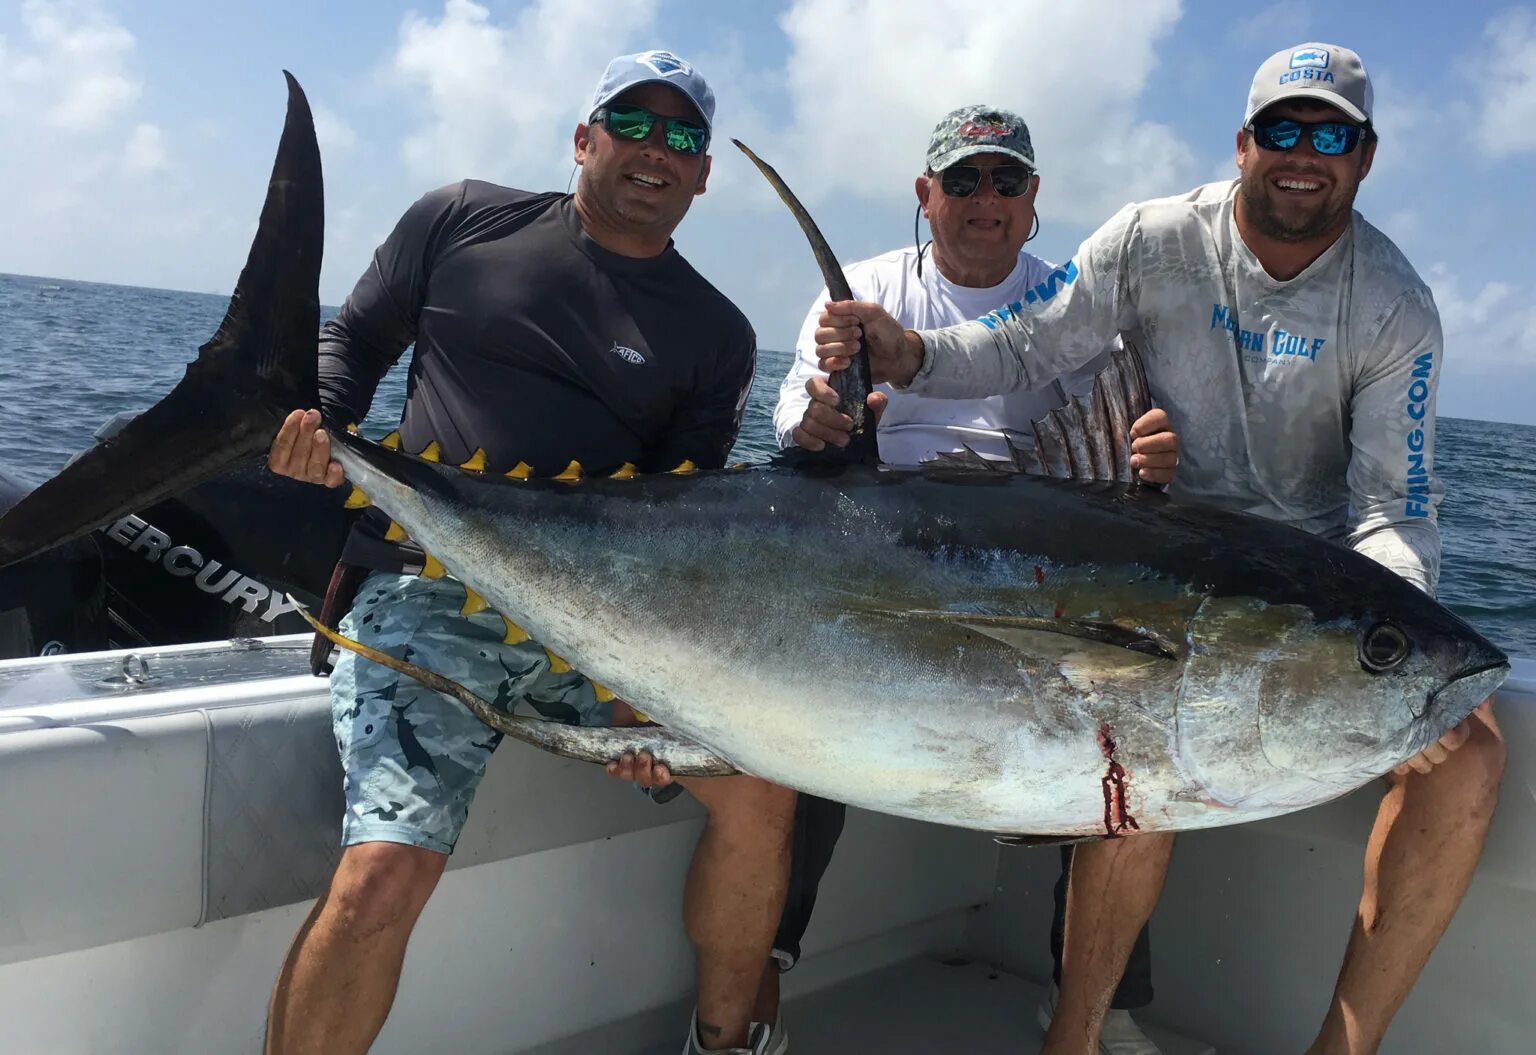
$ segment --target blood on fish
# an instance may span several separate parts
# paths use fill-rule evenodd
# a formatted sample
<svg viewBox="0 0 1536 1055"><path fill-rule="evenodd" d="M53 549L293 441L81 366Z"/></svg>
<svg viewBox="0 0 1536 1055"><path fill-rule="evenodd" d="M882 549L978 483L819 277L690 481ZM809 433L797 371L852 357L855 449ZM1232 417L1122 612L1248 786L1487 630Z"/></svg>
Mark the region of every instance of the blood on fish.
<svg viewBox="0 0 1536 1055"><path fill-rule="evenodd" d="M1033 566L1034 577L1035 581L1038 585L1043 585L1045 581L1045 575L1042 567L1038 564Z"/></svg>
<svg viewBox="0 0 1536 1055"><path fill-rule="evenodd" d="M1062 606L1058 604L1054 610L1054 617L1058 619L1063 617L1064 610Z"/></svg>
<svg viewBox="0 0 1536 1055"><path fill-rule="evenodd" d="M1139 831L1139 825L1129 811L1127 797L1127 775L1125 769L1114 757L1117 747L1108 722L1101 720L1098 731L1098 742L1102 753L1107 761L1107 768L1101 783L1104 801L1104 822L1107 838L1121 838L1127 829Z"/></svg>

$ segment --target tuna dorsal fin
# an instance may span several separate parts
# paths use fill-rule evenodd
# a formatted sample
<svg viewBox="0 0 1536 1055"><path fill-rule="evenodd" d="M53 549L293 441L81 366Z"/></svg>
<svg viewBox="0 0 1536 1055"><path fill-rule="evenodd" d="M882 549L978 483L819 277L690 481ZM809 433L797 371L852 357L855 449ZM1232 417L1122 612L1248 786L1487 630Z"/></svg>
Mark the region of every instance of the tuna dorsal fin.
<svg viewBox="0 0 1536 1055"><path fill-rule="evenodd" d="M1132 482L1129 429L1134 421L1151 408L1151 400L1139 351L1131 341L1124 341L1111 352L1109 364L1096 376L1091 394L1076 397L1034 423L1036 440L1031 471L1062 479ZM1023 454L1016 449L1016 461Z"/></svg>
<svg viewBox="0 0 1536 1055"><path fill-rule="evenodd" d="M876 423L867 408L867 398L873 390L868 354L863 345L846 370L835 372L828 381L840 398L839 409L851 418L854 425L850 444L842 448L831 446L811 456L810 460L875 464L879 461L876 439ZM835 301L853 300L851 289L839 263L813 219L776 170L740 141L733 139L733 143L751 160L790 210L807 238L831 299Z"/></svg>
<svg viewBox="0 0 1536 1055"><path fill-rule="evenodd" d="M1033 424L1034 445L1008 440L1012 461L984 458L968 447L957 453L942 453L926 464L946 468L1027 473L1071 480L1133 482L1130 466L1130 426L1152 406L1140 353L1133 343L1126 341L1112 351L1109 364L1096 376L1091 394L1074 397Z"/></svg>

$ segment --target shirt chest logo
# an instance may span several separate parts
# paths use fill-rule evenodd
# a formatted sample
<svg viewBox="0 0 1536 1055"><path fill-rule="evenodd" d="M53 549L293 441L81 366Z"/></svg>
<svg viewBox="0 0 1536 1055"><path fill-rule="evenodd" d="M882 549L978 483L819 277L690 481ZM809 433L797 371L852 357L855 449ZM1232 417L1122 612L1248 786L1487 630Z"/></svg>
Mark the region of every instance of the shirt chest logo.
<svg viewBox="0 0 1536 1055"><path fill-rule="evenodd" d="M615 341L610 351L616 356L626 362L633 365L642 365L646 363L644 355L635 349L622 345Z"/></svg>
<svg viewBox="0 0 1536 1055"><path fill-rule="evenodd" d="M1328 339L1295 334L1277 326L1270 332L1246 330L1240 327L1235 313L1226 305L1214 304L1211 320L1211 328L1224 330L1232 335L1240 351L1269 355L1273 358L1293 358L1315 362Z"/></svg>

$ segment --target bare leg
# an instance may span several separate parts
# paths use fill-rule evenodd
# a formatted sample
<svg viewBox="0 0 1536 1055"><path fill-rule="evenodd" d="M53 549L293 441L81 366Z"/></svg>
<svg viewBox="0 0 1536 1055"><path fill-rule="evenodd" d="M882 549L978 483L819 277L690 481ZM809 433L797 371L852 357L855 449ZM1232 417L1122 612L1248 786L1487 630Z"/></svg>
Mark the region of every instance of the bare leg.
<svg viewBox="0 0 1536 1055"><path fill-rule="evenodd" d="M393 1000L410 933L447 862L446 855L412 846L374 841L345 848L327 890L304 923L279 974L269 1007L266 1055L351 1055L365 1053L385 1022Z"/></svg>
<svg viewBox="0 0 1536 1055"><path fill-rule="evenodd" d="M785 897L789 866L789 843L796 793L750 776L682 780L710 814L694 855L685 890L684 913L687 932L697 951L699 1041L706 1050L744 1046Z"/></svg>
<svg viewBox="0 0 1536 1055"><path fill-rule="evenodd" d="M1308 1055L1367 1055L1377 1052L1394 1014L1405 1000L1464 895L1474 873L1497 800L1506 751L1491 711L1477 713L1469 740L1429 773L1389 777L1392 786L1383 799L1366 849L1363 894L1330 1009Z"/></svg>
<svg viewBox="0 0 1536 1055"><path fill-rule="evenodd" d="M1173 845L1172 834L1143 834L1075 846L1068 893L1067 918L1059 1000L1041 1055L1096 1055L1101 1024L1136 940L1155 907L1163 885Z"/></svg>
<svg viewBox="0 0 1536 1055"><path fill-rule="evenodd" d="M780 986L780 971L777 961L770 958L764 970L754 1001L751 1020L772 1025L778 1016L781 1001Z"/></svg>

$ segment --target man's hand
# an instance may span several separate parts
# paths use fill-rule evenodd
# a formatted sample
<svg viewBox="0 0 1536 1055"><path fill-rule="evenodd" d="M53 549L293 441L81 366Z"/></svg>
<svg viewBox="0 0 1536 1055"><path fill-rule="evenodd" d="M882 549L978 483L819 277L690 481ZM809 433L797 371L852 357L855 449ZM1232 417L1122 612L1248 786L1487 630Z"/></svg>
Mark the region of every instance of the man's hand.
<svg viewBox="0 0 1536 1055"><path fill-rule="evenodd" d="M793 430L792 438L795 445L808 451L822 451L829 443L838 447L845 447L850 443L853 424L852 418L838 410L839 396L825 378L814 376L807 380L806 389L811 399L799 425ZM886 393L872 392L867 398L867 404L877 423L887 403Z"/></svg>
<svg viewBox="0 0 1536 1055"><path fill-rule="evenodd" d="M655 762L649 751L642 751L637 754L626 752L617 759L607 763L605 769L608 775L617 779L634 782L641 788L664 788L673 783L673 778L667 766L663 763Z"/></svg>
<svg viewBox="0 0 1536 1055"><path fill-rule="evenodd" d="M904 330L880 305L869 302L827 302L815 334L821 369L829 373L848 368L850 358L857 353L861 333L870 357L872 382L892 382L900 386L908 385L922 365L924 352L921 340L914 332Z"/></svg>
<svg viewBox="0 0 1536 1055"><path fill-rule="evenodd" d="M1131 427L1131 468L1139 473L1140 479L1149 483L1163 485L1171 483L1179 460L1179 441L1166 412L1156 407L1140 417Z"/></svg>
<svg viewBox="0 0 1536 1055"><path fill-rule="evenodd" d="M1468 740L1473 730L1473 722L1493 725L1492 706L1495 697L1491 696L1476 707L1467 718L1440 737L1438 741L1394 770L1394 775L1405 776L1411 771L1426 775L1430 773L1435 766L1444 762Z"/></svg>
<svg viewBox="0 0 1536 1055"><path fill-rule="evenodd" d="M318 410L294 410L288 415L269 449L268 468L277 475L334 488L341 484L344 476L342 466L330 458L330 445L328 435L320 427L321 415Z"/></svg>

